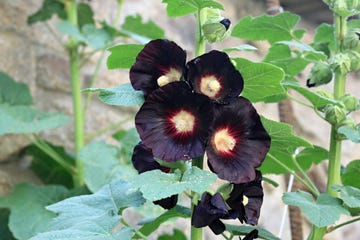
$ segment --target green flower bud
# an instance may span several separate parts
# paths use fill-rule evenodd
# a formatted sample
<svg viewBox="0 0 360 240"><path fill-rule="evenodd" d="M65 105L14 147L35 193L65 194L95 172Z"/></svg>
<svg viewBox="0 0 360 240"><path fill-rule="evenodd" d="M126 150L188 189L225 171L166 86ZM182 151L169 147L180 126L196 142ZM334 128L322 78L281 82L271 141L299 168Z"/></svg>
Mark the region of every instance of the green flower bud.
<svg viewBox="0 0 360 240"><path fill-rule="evenodd" d="M323 62L318 62L312 67L309 78L307 81L307 86L310 87L318 86L324 84L329 83L332 79L333 75L330 67L327 63Z"/></svg>
<svg viewBox="0 0 360 240"><path fill-rule="evenodd" d="M350 29L346 34L344 38L344 47L345 47L350 50L354 50L355 51L360 52L360 29L358 28L352 28L354 29Z"/></svg>
<svg viewBox="0 0 360 240"><path fill-rule="evenodd" d="M351 117L347 117L342 121L340 122L338 127L346 126L351 128L355 128L356 125L354 121Z"/></svg>
<svg viewBox="0 0 360 240"><path fill-rule="evenodd" d="M359 4L359 0L335 0L337 1L333 1L331 5L330 3L330 6L335 13L343 17L347 17L351 15L357 14L359 12L360 8Z"/></svg>
<svg viewBox="0 0 360 240"><path fill-rule="evenodd" d="M233 184L227 183L222 184L219 188L218 188L216 192L219 192L225 200L229 198L231 191L232 193L233 188Z"/></svg>
<svg viewBox="0 0 360 240"><path fill-rule="evenodd" d="M354 96L350 94L345 94L339 99L344 105L347 111L351 112L357 109L359 105L359 99Z"/></svg>
<svg viewBox="0 0 360 240"><path fill-rule="evenodd" d="M325 107L324 111L325 115L325 119L331 124L336 126L342 121L346 118L346 112L344 108L334 105L329 104Z"/></svg>
<svg viewBox="0 0 360 240"><path fill-rule="evenodd" d="M360 53L358 51L352 50L348 50L343 53L345 54L349 57L350 61L350 71L355 71L360 70Z"/></svg>
<svg viewBox="0 0 360 240"><path fill-rule="evenodd" d="M333 66L334 71L339 71L339 72L344 74L350 72L351 70L351 60L349 55L344 53L340 53L335 55L331 64L332 68Z"/></svg>
<svg viewBox="0 0 360 240"><path fill-rule="evenodd" d="M207 18L205 22L202 26L202 29L205 37L208 42L211 43L218 42L222 40L226 37L227 37L229 33L228 31L230 24L230 20L226 19L222 17L219 10L217 9L206 8L201 11L206 11L206 16Z"/></svg>

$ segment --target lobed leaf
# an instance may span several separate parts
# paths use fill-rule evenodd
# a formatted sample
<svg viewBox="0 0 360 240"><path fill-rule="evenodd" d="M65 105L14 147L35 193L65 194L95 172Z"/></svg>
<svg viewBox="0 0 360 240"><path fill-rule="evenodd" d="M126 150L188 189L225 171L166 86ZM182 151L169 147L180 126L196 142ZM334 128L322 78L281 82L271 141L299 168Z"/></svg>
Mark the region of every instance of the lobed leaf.
<svg viewBox="0 0 360 240"><path fill-rule="evenodd" d="M128 207L136 207L142 205L145 201L140 192L130 190L131 186L128 182L121 181L114 181L104 186L94 194L69 198L50 206L46 208L59 215L50 222L47 231L33 237L29 240L43 240L47 239L56 240L68 240L77 239L82 240L97 239L102 240L119 239L130 240L133 235L133 229L126 227L119 227L119 221L123 218L119 214L124 209Z"/></svg>
<svg viewBox="0 0 360 240"><path fill-rule="evenodd" d="M70 21L65 20L58 22L56 25L57 28L62 34L67 35L74 38L75 39L80 42L85 42L85 38L80 31L77 26L73 25Z"/></svg>
<svg viewBox="0 0 360 240"><path fill-rule="evenodd" d="M260 169L263 174L267 174L271 173L278 174L286 173L289 172L274 160L276 160L287 166L291 169L293 169L296 167L290 162L297 148L302 147L311 148L313 147L310 143L303 139L297 136L293 135L291 126L287 124L274 121L262 117L261 120L264 126L271 138L271 146L269 151L263 163L259 169ZM314 155L313 161L320 161L323 151L318 148L313 152L319 151L320 152L319 156ZM310 163L302 163L304 167Z"/></svg>
<svg viewBox="0 0 360 240"><path fill-rule="evenodd" d="M320 194L316 202L314 200L311 194L303 191L295 191L297 192L284 193L282 199L285 204L299 207L301 210L311 223L318 227L323 227L328 226L332 224L337 220L338 220L341 214L349 215L349 212L342 206L342 202L340 199L332 197L326 194Z"/></svg>
<svg viewBox="0 0 360 240"><path fill-rule="evenodd" d="M5 73L0 71L0 104L2 104L6 103L10 105L31 105L33 104L33 100L30 93L29 89L27 85L23 83L19 83L15 81L15 80Z"/></svg>
<svg viewBox="0 0 360 240"><path fill-rule="evenodd" d="M89 24L85 24L81 29L82 34L84 38L85 43L89 46L96 50L106 48L107 44L111 39L112 38L110 34L104 29L99 29L94 26L95 25Z"/></svg>
<svg viewBox="0 0 360 240"><path fill-rule="evenodd" d="M360 189L350 186L341 186L337 185L332 187L335 191L340 192L340 199L343 200L344 204L347 206L351 208L359 208L360 210Z"/></svg>
<svg viewBox="0 0 360 240"><path fill-rule="evenodd" d="M93 192L95 192L105 185L114 180L127 180L136 175L137 173L132 166L128 165L120 164L119 157L119 151L117 147L107 144L103 141L94 141L81 148L79 155L79 159L84 163L85 182L88 188Z"/></svg>
<svg viewBox="0 0 360 240"><path fill-rule="evenodd" d="M213 182L215 182L217 178L216 175L208 171L202 170L196 167L188 168L183 175L183 177L179 169L172 173L165 173L160 170L154 170L142 173L136 177L133 181L133 186L139 188L142 193L147 200L154 201L158 200L177 194L181 193L186 190L190 190L201 193L207 190ZM149 181L150 178L153 181Z"/></svg>
<svg viewBox="0 0 360 240"><path fill-rule="evenodd" d="M224 7L219 3L215 1L211 0L163 0L162 3L166 3L167 5L167 15L170 17L176 17L190 14L200 10L207 7L217 9L224 10Z"/></svg>
<svg viewBox="0 0 360 240"><path fill-rule="evenodd" d="M280 83L284 76L284 72L278 67L268 63L255 63L245 59L239 58L232 59L235 63L237 68L241 74L244 80L244 87L242 95L247 98L252 102L256 102L263 101L269 97L280 94L285 93L283 88Z"/></svg>
<svg viewBox="0 0 360 240"><path fill-rule="evenodd" d="M304 43L297 42L293 41L280 41L276 43L279 44L283 44L290 47L294 47L299 49L302 50L304 58L310 60L317 61L326 60L327 58L327 57L322 51L318 51L316 50L312 47L311 46Z"/></svg>
<svg viewBox="0 0 360 240"><path fill-rule="evenodd" d="M7 104L0 104L0 116L1 114L0 123L0 134L17 133L36 133L44 130L58 127L68 123L69 118L61 113L47 113L36 110L28 106L11 106Z"/></svg>
<svg viewBox="0 0 360 240"><path fill-rule="evenodd" d="M263 15L255 18L248 16L241 19L234 27L231 35L235 37L242 38L250 40L266 40L272 43L285 40L290 40L294 38L293 29L300 19L299 16L288 12L284 12L275 16Z"/></svg>
<svg viewBox="0 0 360 240"><path fill-rule="evenodd" d="M36 12L28 17L27 22L29 24L33 24L37 22L40 22L48 20L54 15L56 15L60 18L62 19L66 19L68 17L67 16L64 3L60 1L48 0L44 0L41 8Z"/></svg>
<svg viewBox="0 0 360 240"><path fill-rule="evenodd" d="M93 18L94 17L94 13L90 5L86 3L82 2L80 2L77 6L77 18L79 30L80 29L84 28L82 27L88 24L93 25L95 25L95 22Z"/></svg>
<svg viewBox="0 0 360 240"><path fill-rule="evenodd" d="M358 188L360 188L360 183L359 179L360 173L360 160L353 160L347 165L345 169L341 175L342 183L345 185L352 186Z"/></svg>
<svg viewBox="0 0 360 240"><path fill-rule="evenodd" d="M67 197L68 191L65 187L52 185L42 186L37 186L27 183L15 185L12 193L10 195L0 198L0 208L7 208L11 210L9 218L9 227L15 238L19 240L27 240L36 234L46 230L50 221L57 215L45 209L45 207L61 200Z"/></svg>
<svg viewBox="0 0 360 240"><path fill-rule="evenodd" d="M82 91L85 92L99 92L99 99L103 102L109 105L124 106L132 106L141 105L144 101L144 96L142 92L143 91L138 91L134 90L130 83L126 83L126 84L111 88L89 88Z"/></svg>
<svg viewBox="0 0 360 240"><path fill-rule="evenodd" d="M133 38L139 41L144 44L150 40L155 39L163 39L165 36L164 30L154 23L153 21L143 22L141 17L138 13L136 16L130 16L126 17L124 24L123 23L121 32L128 36Z"/></svg>
<svg viewBox="0 0 360 240"><path fill-rule="evenodd" d="M345 137L353 142L358 143L360 143L360 125L359 125L355 128L354 128L347 126L343 126L339 127L337 131L338 131L339 134L343 134Z"/></svg>
<svg viewBox="0 0 360 240"><path fill-rule="evenodd" d="M139 52L143 49L144 45L140 44L121 44L123 45L118 45L110 48L108 49L111 53L108 58L107 61L107 65L108 69L115 69L120 68L129 69L135 62L135 60Z"/></svg>

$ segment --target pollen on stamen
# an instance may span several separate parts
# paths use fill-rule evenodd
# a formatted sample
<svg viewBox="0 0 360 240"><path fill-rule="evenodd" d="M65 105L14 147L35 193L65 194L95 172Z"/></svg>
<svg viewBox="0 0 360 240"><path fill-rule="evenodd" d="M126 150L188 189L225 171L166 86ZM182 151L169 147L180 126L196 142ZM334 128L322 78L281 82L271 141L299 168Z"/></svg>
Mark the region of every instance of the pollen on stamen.
<svg viewBox="0 0 360 240"><path fill-rule="evenodd" d="M231 153L231 152L234 148L236 144L236 139L230 134L228 129L227 128L219 130L215 134L213 140L215 147L216 150L221 153L227 153L225 154Z"/></svg>
<svg viewBox="0 0 360 240"><path fill-rule="evenodd" d="M157 84L161 87L171 82L178 81L180 80L181 76L181 72L178 70L174 68L170 68L170 70L163 75L158 78L157 80Z"/></svg>
<svg viewBox="0 0 360 240"><path fill-rule="evenodd" d="M202 94L209 96L207 97L213 98L217 96L222 88L222 87L218 79L214 76L205 76L201 78L200 83L200 90Z"/></svg>
<svg viewBox="0 0 360 240"><path fill-rule="evenodd" d="M184 110L182 110L177 113L171 118L171 122L177 133L188 133L193 131L194 130L195 122L195 116L191 113Z"/></svg>

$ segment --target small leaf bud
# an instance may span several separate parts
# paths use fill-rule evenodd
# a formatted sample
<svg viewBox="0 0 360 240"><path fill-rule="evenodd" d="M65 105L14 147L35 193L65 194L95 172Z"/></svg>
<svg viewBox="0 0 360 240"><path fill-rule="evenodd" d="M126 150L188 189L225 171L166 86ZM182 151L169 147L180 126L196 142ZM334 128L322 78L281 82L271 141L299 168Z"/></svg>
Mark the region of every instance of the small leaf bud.
<svg viewBox="0 0 360 240"><path fill-rule="evenodd" d="M330 67L327 63L323 62L318 62L312 67L309 78L307 81L307 86L310 87L318 86L324 84L329 83L332 79L333 75Z"/></svg>
<svg viewBox="0 0 360 240"><path fill-rule="evenodd" d="M344 94L340 99L340 100L344 105L347 111L351 112L357 109L359 105L359 99L354 96L350 94Z"/></svg>
<svg viewBox="0 0 360 240"><path fill-rule="evenodd" d="M324 111L325 115L325 119L331 124L336 126L342 121L346 118L346 112L344 108L334 105L329 104L325 107Z"/></svg>

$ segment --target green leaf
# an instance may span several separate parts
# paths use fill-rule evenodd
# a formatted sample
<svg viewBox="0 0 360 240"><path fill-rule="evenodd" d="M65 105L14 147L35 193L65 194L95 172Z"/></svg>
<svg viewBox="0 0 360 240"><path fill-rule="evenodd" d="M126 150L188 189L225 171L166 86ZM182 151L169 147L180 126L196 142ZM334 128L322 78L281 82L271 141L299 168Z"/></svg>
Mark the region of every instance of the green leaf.
<svg viewBox="0 0 360 240"><path fill-rule="evenodd" d="M8 209L1 209L0 207L0 240L16 240L8 227L9 218L10 212Z"/></svg>
<svg viewBox="0 0 360 240"><path fill-rule="evenodd" d="M90 24L91 25L95 25L95 22L93 18L94 13L90 5L86 3L82 2L77 5L77 17L78 25L79 29L82 29L84 25Z"/></svg>
<svg viewBox="0 0 360 240"><path fill-rule="evenodd" d="M236 63L236 67L240 72L244 80L244 87L242 95L247 98L252 102L256 102L263 101L268 97L280 94L285 92L280 83L284 76L284 72L279 68L271 64L267 63L255 63L245 59L240 58L231 59Z"/></svg>
<svg viewBox="0 0 360 240"><path fill-rule="evenodd" d="M316 44L321 44L319 43L327 44L329 49L330 50L334 50L335 46L334 33L334 27L326 23L322 23L316 30L315 36L314 37L314 41L313 45Z"/></svg>
<svg viewBox="0 0 360 240"><path fill-rule="evenodd" d="M66 186L68 188L73 188L73 181L72 174L68 172L65 168L60 165L48 155L43 151L34 145L30 145L26 150L26 154L31 156L32 158L31 164L31 168L41 180L44 184L57 184ZM54 151L66 162L70 165L74 166L75 162L73 157L65 151L64 147L60 146L55 146L50 143L47 143L52 149Z"/></svg>
<svg viewBox="0 0 360 240"><path fill-rule="evenodd" d="M167 15L170 17L176 17L190 14L195 12L203 8L207 7L217 9L224 10L224 7L219 3L215 1L211 0L163 0L162 2L167 4Z"/></svg>
<svg viewBox="0 0 360 240"><path fill-rule="evenodd" d="M71 22L64 20L57 23L56 26L61 33L65 35L68 35L80 42L85 42L86 39L85 38L79 30L77 26L73 25Z"/></svg>
<svg viewBox="0 0 360 240"><path fill-rule="evenodd" d="M53 15L57 15L58 17L62 19L66 19L68 17L67 16L64 3L60 2L61 1L48 0L44 0L41 9L40 9L32 15L28 17L27 22L28 24L32 24L38 22L49 20Z"/></svg>
<svg viewBox="0 0 360 240"><path fill-rule="evenodd" d="M324 160L328 159L329 152L325 149L319 146L314 145L313 147L303 149L300 153L295 156L295 158L299 164L302 168L302 169L306 170L310 169L310 168L313 163L317 164ZM297 168L293 167L294 171Z"/></svg>
<svg viewBox="0 0 360 240"><path fill-rule="evenodd" d="M68 117L60 113L49 113L41 112L37 110L33 109L28 106L11 106L7 104L0 104L0 116L1 114L0 123L0 134L17 133L36 133L44 130L58 127L68 123Z"/></svg>
<svg viewBox="0 0 360 240"><path fill-rule="evenodd" d="M285 45L281 44L275 44L269 49L268 53L265 58L264 61L275 65L283 69L286 74L292 76L294 76L301 72L306 67L308 63L306 60L299 56L293 56L289 47Z"/></svg>
<svg viewBox="0 0 360 240"><path fill-rule="evenodd" d="M135 16L130 16L126 17L124 24L122 26L122 30L126 30L121 32L137 40L140 40L141 43L145 43L150 40L155 39L163 39L165 36L164 30L157 25L152 21L144 22L143 24L141 16L138 14ZM137 38L140 37L140 39ZM145 40L146 42L143 41Z"/></svg>
<svg viewBox="0 0 360 240"><path fill-rule="evenodd" d="M32 97L31 97L29 89L27 85L23 83L17 83L16 81L6 74L0 71L0 104L4 103L8 103L10 105L32 105L33 101Z"/></svg>
<svg viewBox="0 0 360 240"><path fill-rule="evenodd" d="M213 182L215 182L217 178L216 175L210 172L200 169L196 167L193 167L186 170L182 177L180 170L177 170L173 173L165 173L160 170L154 170L142 173L135 178L133 182L134 187L138 187L144 196L148 200L153 201L161 199L177 194L181 193L186 190L191 190L196 192L201 193L207 190Z"/></svg>
<svg viewBox="0 0 360 240"><path fill-rule="evenodd" d="M286 12L279 14L274 16L264 15L254 18L249 16L242 18L234 27L232 32L232 36L245 39L252 40L267 40L271 43L284 40L289 40L293 39L293 29L300 19L301 18L297 15Z"/></svg>
<svg viewBox="0 0 360 240"><path fill-rule="evenodd" d="M351 208L360 208L360 189L350 186L343 186L335 185L337 186L333 186L333 189L338 192L340 192L340 199L342 199L343 200L345 205Z"/></svg>
<svg viewBox="0 0 360 240"><path fill-rule="evenodd" d="M135 60L138 54L144 47L144 45L140 44L121 44L123 45L118 45L110 48L108 49L111 53L107 60L107 65L108 69L115 69L120 68L129 69L135 62Z"/></svg>
<svg viewBox="0 0 360 240"><path fill-rule="evenodd" d="M100 92L99 95L99 99L103 102L109 105L124 106L134 106L141 105L144 101L144 96L142 92L143 91L140 91L134 90L131 84L127 83L116 87L110 88L89 88L82 91L85 92Z"/></svg>
<svg viewBox="0 0 360 240"><path fill-rule="evenodd" d="M177 229L173 229L173 235L165 234L159 236L158 239L159 240L172 240L176 239L177 240L187 240L186 236L181 230Z"/></svg>
<svg viewBox="0 0 360 240"><path fill-rule="evenodd" d="M82 33L85 39L85 43L89 46L96 50L106 48L107 44L111 39L111 35L104 29L99 29L94 26L95 25L89 24L87 24L82 27Z"/></svg>
<svg viewBox="0 0 360 240"><path fill-rule="evenodd" d="M148 236L156 230L162 223L166 222L171 219L176 218L189 218L191 215L191 210L188 208L178 205L173 208L167 211L151 221L149 221L143 224L141 223L138 224L143 226L138 230L146 236ZM135 237L138 238L140 237Z"/></svg>
<svg viewBox="0 0 360 240"><path fill-rule="evenodd" d="M319 51L316 50L309 45L306 45L308 44L292 41L280 41L276 43L278 44L282 44L290 47L294 47L299 49L302 50L303 54L305 59L316 61L326 60L327 58L327 57L323 52Z"/></svg>
<svg viewBox="0 0 360 240"><path fill-rule="evenodd" d="M356 143L360 143L360 125L358 125L355 129L351 127L347 126L342 126L337 129L338 133L341 134L345 135L347 139L351 140L351 141Z"/></svg>
<svg viewBox="0 0 360 240"><path fill-rule="evenodd" d="M92 192L96 192L103 186L107 184L111 181L120 179L127 180L138 174L131 165L121 165L119 159L119 150L114 146L106 144L104 141L94 141L83 147L80 151L79 157L84 164L85 182L87 186Z"/></svg>
<svg viewBox="0 0 360 240"><path fill-rule="evenodd" d="M47 231L37 235L29 240L70 240L74 239L83 240L95 239L108 240L113 239L130 240L133 235L132 229L126 227L120 228L119 225L122 216L118 215L124 209L128 207L137 207L143 204L145 201L140 192L130 190L131 186L129 183L121 181L115 181L103 187L97 192L93 194L69 198L65 200L49 206L48 209L59 215L51 222Z"/></svg>
<svg viewBox="0 0 360 240"><path fill-rule="evenodd" d="M114 134L112 136L119 142L120 146L120 158L121 162L126 164L126 163L130 164L133 152L134 147L140 142L140 138L138 133L136 129L134 128L129 128L131 129L124 130L120 130Z"/></svg>
<svg viewBox="0 0 360 240"><path fill-rule="evenodd" d="M345 185L354 186L352 187L360 188L360 183L359 179L360 173L360 160L353 160L347 165L344 171L341 176L342 182Z"/></svg>
<svg viewBox="0 0 360 240"><path fill-rule="evenodd" d="M226 230L230 232L235 235L245 235L251 232L252 230L257 229L258 231L258 237L262 239L269 240L281 240L270 232L258 226L244 226L246 225L239 226L235 225L225 224L226 226Z"/></svg>
<svg viewBox="0 0 360 240"><path fill-rule="evenodd" d="M264 126L271 138L271 146L269 151L260 169L263 174L267 174L271 173L278 174L285 173L289 172L276 162L276 159L287 166L290 164L289 169L293 165L289 162L293 156L297 148L302 147L312 148L311 144L305 140L297 136L293 135L291 126L287 124L274 121L267 119L262 117L261 120Z"/></svg>
<svg viewBox="0 0 360 240"><path fill-rule="evenodd" d="M318 108L323 107L328 104L334 104L338 105L339 103L335 100L325 97L317 93L306 88L301 87L298 83L294 82L283 82L283 86L287 88L292 89L296 91L306 98L306 99L310 101L315 108Z"/></svg>
<svg viewBox="0 0 360 240"><path fill-rule="evenodd" d="M9 208L11 212L9 219L9 226L15 238L21 240L27 240L36 234L44 231L49 226L49 222L57 215L45 209L46 206L64 199L69 191L65 187L52 185L42 186L37 186L27 183L23 183L15 186L11 195L0 198L0 208Z"/></svg>
<svg viewBox="0 0 360 240"><path fill-rule="evenodd" d="M349 215L349 213L342 205L342 201L339 199L330 196L326 194L320 194L316 202L314 200L311 194L303 191L295 191L297 192L284 193L282 199L285 204L299 207L301 210L311 223L318 227L323 227L328 226L332 224L337 220L338 220L341 214Z"/></svg>
<svg viewBox="0 0 360 240"><path fill-rule="evenodd" d="M256 51L257 49L256 47L248 44L243 44L235 47L227 48L223 49L224 52L229 53L233 51Z"/></svg>

